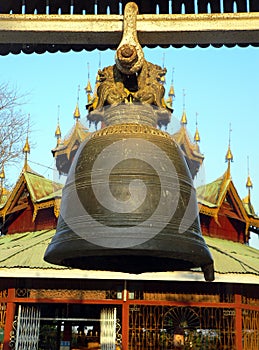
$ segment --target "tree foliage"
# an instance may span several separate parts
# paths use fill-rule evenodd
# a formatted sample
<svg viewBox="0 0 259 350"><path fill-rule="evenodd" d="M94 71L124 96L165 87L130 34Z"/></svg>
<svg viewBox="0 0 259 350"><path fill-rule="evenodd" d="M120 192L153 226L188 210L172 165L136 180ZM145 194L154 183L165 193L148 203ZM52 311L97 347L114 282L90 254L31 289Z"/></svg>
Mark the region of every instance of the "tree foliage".
<svg viewBox="0 0 259 350"><path fill-rule="evenodd" d="M28 127L27 120L28 119L21 110L21 106L25 103L24 99L25 95L20 94L17 88L13 88L7 83L0 83L0 167L12 165L19 161L22 154L22 150L26 135Z"/></svg>

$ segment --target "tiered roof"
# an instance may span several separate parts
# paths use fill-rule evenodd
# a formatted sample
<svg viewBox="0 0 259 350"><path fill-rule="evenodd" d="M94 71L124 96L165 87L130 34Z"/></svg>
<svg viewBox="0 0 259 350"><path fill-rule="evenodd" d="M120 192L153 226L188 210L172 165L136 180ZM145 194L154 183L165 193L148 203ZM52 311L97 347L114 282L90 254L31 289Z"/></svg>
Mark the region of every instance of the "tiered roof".
<svg viewBox="0 0 259 350"><path fill-rule="evenodd" d="M200 213L213 218L218 226L222 226L219 218L223 216L241 222L245 225L244 242L248 244L249 238L249 231L258 231L259 223L259 217L256 215L250 200L250 188L248 196L244 199L241 199L231 177L230 164L233 160L233 156L229 145L225 160L228 162L227 169L223 175L211 183L201 186L197 188L197 194ZM233 240L238 240L238 239L232 236ZM223 235L223 227L221 230Z"/></svg>
<svg viewBox="0 0 259 350"><path fill-rule="evenodd" d="M57 139L57 143L56 147L52 151L53 157L57 158L56 159L56 167L60 174L67 174L70 168L71 164L76 152L81 144L86 138L89 134L89 129L80 122L80 113L78 104L78 100L76 106L74 113L75 124L74 125L66 137L62 141L61 136L61 132L60 128L59 121L56 129L55 135Z"/></svg>
<svg viewBox="0 0 259 350"><path fill-rule="evenodd" d="M36 226L34 224L39 213L44 209L49 209L53 210L53 218L57 218L59 215L59 211L63 185L45 178L31 169L28 163L28 154L30 151L30 147L27 136L23 152L25 155L24 165L21 173L16 183L11 191L2 190L0 213L0 220L2 224L2 233L9 232L16 229L18 233L22 227L21 222L19 225L19 216L24 215L21 220L25 220L26 222L25 226L32 230L36 227L41 227L41 223ZM10 223L14 223L15 220L16 222L11 230L9 231ZM50 223L52 221L50 217L49 219ZM27 211L27 215L23 214Z"/></svg>
<svg viewBox="0 0 259 350"><path fill-rule="evenodd" d="M197 126L196 127L196 131L194 137L194 143L190 138L186 128L187 122L187 115L184 107L181 120L181 126L178 132L177 132L172 135L177 144L179 145L182 150L192 176L194 178L197 174L202 164L204 159L204 155L200 151L199 144L200 138Z"/></svg>
<svg viewBox="0 0 259 350"><path fill-rule="evenodd" d="M63 185L52 181L34 172L30 168L22 172L19 178L14 187L2 200L3 202L5 200L0 211L0 217L2 217L4 221L7 216L16 212L20 211L24 209L29 205L28 197L33 206L33 221L35 221L38 211L42 209L47 208L53 207L55 216L58 217L62 190Z"/></svg>

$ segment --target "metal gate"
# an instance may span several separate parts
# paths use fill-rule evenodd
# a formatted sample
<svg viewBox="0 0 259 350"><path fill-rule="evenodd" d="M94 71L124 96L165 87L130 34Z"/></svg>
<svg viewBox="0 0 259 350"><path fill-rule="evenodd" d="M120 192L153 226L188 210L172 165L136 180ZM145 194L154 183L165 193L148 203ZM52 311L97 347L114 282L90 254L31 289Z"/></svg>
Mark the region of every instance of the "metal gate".
<svg viewBox="0 0 259 350"><path fill-rule="evenodd" d="M40 323L40 311L38 308L19 305L17 323L16 335L15 340L15 350L37 350L38 348L39 335Z"/></svg>
<svg viewBox="0 0 259 350"><path fill-rule="evenodd" d="M226 308L221 308L181 306L165 306L143 305L131 305L130 309L129 326L129 350L147 350L151 349L160 350L176 349L189 350L221 350L225 349L230 350L237 350L235 338L235 314L234 309Z"/></svg>
<svg viewBox="0 0 259 350"><path fill-rule="evenodd" d="M100 331L101 329L100 337L101 349L104 350L115 350L116 348L116 308L112 309L104 309L101 311L100 320L100 326L101 324Z"/></svg>

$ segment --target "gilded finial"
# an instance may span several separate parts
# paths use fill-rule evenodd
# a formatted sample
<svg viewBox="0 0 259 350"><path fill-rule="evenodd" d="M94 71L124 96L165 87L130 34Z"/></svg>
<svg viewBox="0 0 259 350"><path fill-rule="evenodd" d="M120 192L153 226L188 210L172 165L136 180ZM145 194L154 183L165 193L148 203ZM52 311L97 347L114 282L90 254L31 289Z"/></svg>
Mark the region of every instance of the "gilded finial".
<svg viewBox="0 0 259 350"><path fill-rule="evenodd" d="M225 161L228 162L228 166L227 173L229 179L230 177L230 163L233 162L233 154L232 154L230 145L231 143L231 134L232 130L231 128L231 124L230 122L229 129L229 140L228 149L225 157Z"/></svg>
<svg viewBox="0 0 259 350"><path fill-rule="evenodd" d="M88 104L89 104L91 100L92 86L91 88L90 77L90 73L89 62L87 63L88 71L88 78L87 87L86 85L85 89L87 96L87 100Z"/></svg>
<svg viewBox="0 0 259 350"><path fill-rule="evenodd" d="M0 196L2 196L3 192L3 185L5 177L4 164L2 164L2 168L0 174Z"/></svg>
<svg viewBox="0 0 259 350"><path fill-rule="evenodd" d="M168 96L172 99L172 101L175 96L174 86L171 84L170 89L168 95Z"/></svg>
<svg viewBox="0 0 259 350"><path fill-rule="evenodd" d="M200 142L200 137L198 129L198 124L197 120L198 114L196 111L196 129L194 137L194 141L197 145L198 142Z"/></svg>
<svg viewBox="0 0 259 350"><path fill-rule="evenodd" d="M185 91L183 88L183 111L181 121L181 125L186 125L187 123L187 117L185 109L185 99L186 93L185 95Z"/></svg>
<svg viewBox="0 0 259 350"><path fill-rule="evenodd" d="M162 77L161 75L160 82L164 85L166 83L166 79L164 74ZM163 53L162 63L162 67L164 70L165 66L165 53Z"/></svg>
<svg viewBox="0 0 259 350"><path fill-rule="evenodd" d="M59 123L60 117L60 105L58 105L58 114L57 121L57 125L55 133L55 137L57 138L57 145L59 145L61 139L61 135L60 122Z"/></svg>
<svg viewBox="0 0 259 350"><path fill-rule="evenodd" d="M0 174L0 181L2 182L5 178L4 164L3 166L2 164L2 168Z"/></svg>
<svg viewBox="0 0 259 350"><path fill-rule="evenodd" d="M168 101L167 101L172 108L174 97L175 99L175 94L173 81L174 67L172 70L172 78L170 88L168 94Z"/></svg>
<svg viewBox="0 0 259 350"><path fill-rule="evenodd" d="M230 122L229 129L229 141L228 148L225 158L226 163L227 162L231 162L229 161L233 162L233 153L232 155L230 144L231 146L231 134L232 130L231 128L231 124Z"/></svg>
<svg viewBox="0 0 259 350"><path fill-rule="evenodd" d="M101 69L101 52L99 52L99 63L98 68L99 66L98 72L96 76L96 83L97 85L100 81L100 77L99 72Z"/></svg>
<svg viewBox="0 0 259 350"><path fill-rule="evenodd" d="M25 144L23 148L23 154L25 154L25 158L23 170L26 171L27 171L28 167L28 155L30 152L30 147L28 139L29 127L30 114L28 117L28 123L27 134Z"/></svg>
<svg viewBox="0 0 259 350"><path fill-rule="evenodd" d="M251 189L253 186L250 176L249 171L249 157L247 157L247 172L248 174L246 183L246 187L248 190L248 200L249 204L250 202L251 192L250 194Z"/></svg>
<svg viewBox="0 0 259 350"><path fill-rule="evenodd" d="M30 153L30 146L28 140L28 135L27 135L25 144L23 148L23 153L26 154Z"/></svg>
<svg viewBox="0 0 259 350"><path fill-rule="evenodd" d="M75 120L78 121L80 118L79 103L79 98L80 86L78 86L78 90L77 101L75 110L73 115Z"/></svg>
<svg viewBox="0 0 259 350"><path fill-rule="evenodd" d="M248 189L252 188L253 186L250 176L248 175L247 179L246 186Z"/></svg>

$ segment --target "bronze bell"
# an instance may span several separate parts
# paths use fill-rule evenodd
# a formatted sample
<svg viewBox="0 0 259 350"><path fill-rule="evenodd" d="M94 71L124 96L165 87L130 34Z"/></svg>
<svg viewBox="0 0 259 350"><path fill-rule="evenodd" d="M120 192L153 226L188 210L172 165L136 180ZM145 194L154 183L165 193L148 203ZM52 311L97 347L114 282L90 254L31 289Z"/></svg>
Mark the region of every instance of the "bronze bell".
<svg viewBox="0 0 259 350"><path fill-rule="evenodd" d="M159 78L164 76L165 70L145 60L136 42L128 45L124 37L129 29L126 22L122 41L117 51L115 65L105 68L99 72L100 80L95 98L88 108L91 112L88 118L96 122L102 121L104 127L90 135L81 145L72 164L63 193L57 231L47 249L44 259L51 263L89 270L100 270L136 273L181 270L188 270L195 267L202 267L206 281L214 280L213 260L201 233L196 195L191 175L180 148L169 134L158 129L156 125L169 123L171 112L163 100L164 90ZM127 3L124 18L136 19L137 9L135 3Z"/></svg>

